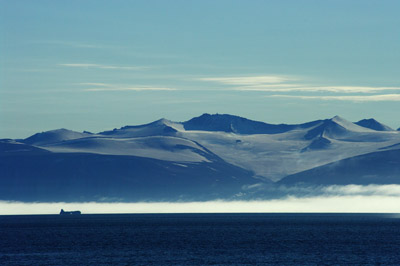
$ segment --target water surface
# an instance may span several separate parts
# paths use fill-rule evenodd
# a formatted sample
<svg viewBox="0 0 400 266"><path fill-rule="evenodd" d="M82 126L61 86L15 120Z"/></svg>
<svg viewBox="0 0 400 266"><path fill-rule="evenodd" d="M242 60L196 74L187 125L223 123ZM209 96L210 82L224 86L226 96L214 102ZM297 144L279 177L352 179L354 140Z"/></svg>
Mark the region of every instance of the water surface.
<svg viewBox="0 0 400 266"><path fill-rule="evenodd" d="M393 215L371 214L120 214L88 215L72 216L44 215L0 216L0 265L181 265L361 265L400 265L400 220Z"/></svg>

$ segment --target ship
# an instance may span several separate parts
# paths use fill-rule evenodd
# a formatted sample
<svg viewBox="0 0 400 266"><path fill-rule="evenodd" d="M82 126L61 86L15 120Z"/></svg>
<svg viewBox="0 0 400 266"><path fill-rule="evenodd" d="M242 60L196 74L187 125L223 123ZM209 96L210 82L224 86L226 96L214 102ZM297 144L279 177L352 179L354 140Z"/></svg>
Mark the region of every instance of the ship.
<svg viewBox="0 0 400 266"><path fill-rule="evenodd" d="M60 215L81 215L81 211L65 211L62 209L61 208Z"/></svg>

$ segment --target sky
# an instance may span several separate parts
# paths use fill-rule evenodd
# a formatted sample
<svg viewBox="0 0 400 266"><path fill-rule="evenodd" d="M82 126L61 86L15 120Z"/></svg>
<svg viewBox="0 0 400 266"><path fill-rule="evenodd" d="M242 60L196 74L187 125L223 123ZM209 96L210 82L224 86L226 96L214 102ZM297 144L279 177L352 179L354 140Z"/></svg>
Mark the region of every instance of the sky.
<svg viewBox="0 0 400 266"><path fill-rule="evenodd" d="M97 132L127 125L143 124L162 118L178 121L184 121L204 113L227 113L269 123L301 123L313 120L330 118L338 114L351 122L372 117L395 129L400 127L400 18L400 1L340 0L315 1L281 0L206 0L136 1L74 0L66 1L40 0L32 1L24 0L14 1L0 0L0 138L25 138L37 132L65 127L72 130Z"/></svg>

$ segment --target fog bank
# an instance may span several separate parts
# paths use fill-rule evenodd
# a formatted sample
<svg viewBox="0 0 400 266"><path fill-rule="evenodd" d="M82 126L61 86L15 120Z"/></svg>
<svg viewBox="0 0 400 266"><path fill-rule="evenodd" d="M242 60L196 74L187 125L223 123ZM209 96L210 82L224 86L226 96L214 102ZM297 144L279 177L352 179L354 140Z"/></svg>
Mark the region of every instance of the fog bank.
<svg viewBox="0 0 400 266"><path fill-rule="evenodd" d="M358 195L356 196L330 196L308 197L301 198L295 197L290 197L285 199L281 199L258 201L219 201L193 202L147 202L125 203L103 203L95 202L73 203L58 202L50 203L31 203L0 201L0 215L25 214L58 214L61 208L65 210L80 210L84 214L119 213L270 213L282 213L289 212L312 213L316 212L337 213L347 212L356 213L400 213L400 196L379 196L375 195L369 196Z"/></svg>

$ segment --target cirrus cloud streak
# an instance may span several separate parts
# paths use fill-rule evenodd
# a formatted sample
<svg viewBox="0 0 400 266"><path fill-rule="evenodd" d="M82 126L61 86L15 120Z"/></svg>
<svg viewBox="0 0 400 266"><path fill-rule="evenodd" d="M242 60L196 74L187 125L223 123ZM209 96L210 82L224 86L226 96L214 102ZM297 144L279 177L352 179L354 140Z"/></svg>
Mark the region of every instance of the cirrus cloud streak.
<svg viewBox="0 0 400 266"><path fill-rule="evenodd" d="M400 91L400 87L376 87L354 86L309 86L294 84L271 84L273 85L268 85L256 86L258 85L233 88L234 90L245 91L253 91L276 92L322 92L343 93L374 93L384 91Z"/></svg>
<svg viewBox="0 0 400 266"><path fill-rule="evenodd" d="M333 96L316 96L294 95L267 95L263 97L270 98L285 98L292 99L313 100L336 101L341 101L364 102L369 102L392 101L400 101L400 94L381 94L377 95L355 95L351 96L347 95Z"/></svg>
<svg viewBox="0 0 400 266"><path fill-rule="evenodd" d="M236 77L215 77L203 78L197 79L201 81L216 82L221 84L230 85L250 85L271 84L277 84L287 82L292 80L291 78L282 76L240 76Z"/></svg>
<svg viewBox="0 0 400 266"><path fill-rule="evenodd" d="M137 87L106 87L88 88L83 90L86 91L93 91L91 92L100 91L173 91L178 90L174 88L162 87L155 87L143 86L139 86Z"/></svg>
<svg viewBox="0 0 400 266"><path fill-rule="evenodd" d="M76 68L84 68L88 69L92 68L97 69L103 69L122 70L145 70L150 68L151 67L141 66L126 66L106 65L102 64L82 63L62 63L64 64L59 64L59 66L69 67Z"/></svg>
<svg viewBox="0 0 400 266"><path fill-rule="evenodd" d="M263 75L259 76L247 76L225 77L208 77L197 79L195 80L206 82L213 82L222 85L224 90L247 91L270 92L319 92L342 93L352 93L369 94L388 91L400 91L400 87L392 86L382 87L384 86L344 86L340 85L318 86L306 83L304 79L288 76Z"/></svg>

